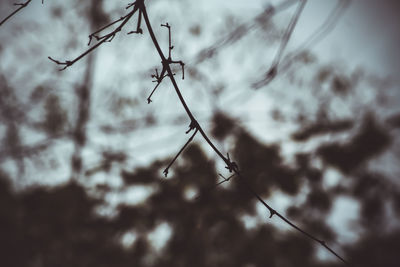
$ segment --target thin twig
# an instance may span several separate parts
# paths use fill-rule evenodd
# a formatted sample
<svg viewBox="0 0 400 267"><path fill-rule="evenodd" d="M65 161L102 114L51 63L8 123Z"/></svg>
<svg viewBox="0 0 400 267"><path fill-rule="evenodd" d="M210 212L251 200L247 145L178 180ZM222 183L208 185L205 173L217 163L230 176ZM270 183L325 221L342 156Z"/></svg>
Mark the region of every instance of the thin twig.
<svg viewBox="0 0 400 267"><path fill-rule="evenodd" d="M166 177L167 177L169 170L169 169L173 164L179 156L183 151L189 144L193 139L197 133L198 131L198 129L196 129L192 135L184 145L179 151L176 155L164 170L163 172L165 176Z"/></svg>
<svg viewBox="0 0 400 267"><path fill-rule="evenodd" d="M22 3L14 3L14 6L18 6L20 7L15 10L0 22L0 27L3 24L9 19L17 13L22 9L26 7L32 0L27 0L26 2ZM42 4L43 4L43 0L42 0Z"/></svg>
<svg viewBox="0 0 400 267"><path fill-rule="evenodd" d="M171 52L174 47L172 46L171 35L171 26L167 23L165 24L161 24L162 27L164 27L168 28L169 36L168 58L161 61L162 65L162 70L160 75L158 75L158 72L156 68L155 73L156 74L151 77L157 79L152 82L157 82L156 86L155 87L152 91L147 99L148 105L152 102L151 98L154 93L164 78L170 74L165 74L166 70L166 66L168 66L171 64L180 64L182 71L182 81L184 78L184 66L185 64L181 61L176 61L172 60L171 56ZM141 9L140 11L139 9L140 14L142 13ZM175 73L171 74L175 76Z"/></svg>
<svg viewBox="0 0 400 267"><path fill-rule="evenodd" d="M118 19L106 25L94 32L89 35L89 40L88 44L89 46L93 37L98 41L103 38L105 37L98 37L96 34L102 31L120 21L121 21L127 17L129 15L124 15L126 16L121 17Z"/></svg>
<svg viewBox="0 0 400 267"><path fill-rule="evenodd" d="M64 70L68 67L72 65L97 48L104 43L112 41L116 34L122 30L125 25L136 12L139 8L138 7L143 4L143 0L139 0L134 3L133 2L134 7L132 11L123 17L103 27L97 31L89 35L89 45L92 38L93 37L95 37L99 42L92 47L87 50L73 60L67 60L63 62L61 61L56 60L50 57L48 57L49 59L59 65L63 65L65 67L59 70L61 71ZM120 21L122 21L121 23L116 29L109 33L105 35L100 37L95 34L105 29Z"/></svg>
<svg viewBox="0 0 400 267"><path fill-rule="evenodd" d="M155 68L155 74L153 75L151 75L151 77L157 79L152 82L157 82L156 86L154 88L150 94L147 99L148 104L150 104L152 102L151 98L154 93L160 84L161 84L162 80L168 75L165 75L166 70L163 68L161 73L159 76L157 68L156 70Z"/></svg>

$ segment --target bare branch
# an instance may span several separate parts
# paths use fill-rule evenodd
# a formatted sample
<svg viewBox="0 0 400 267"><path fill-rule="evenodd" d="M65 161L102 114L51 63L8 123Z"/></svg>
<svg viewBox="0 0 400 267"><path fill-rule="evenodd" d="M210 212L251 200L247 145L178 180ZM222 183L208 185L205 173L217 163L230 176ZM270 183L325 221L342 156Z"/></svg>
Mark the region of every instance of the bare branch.
<svg viewBox="0 0 400 267"><path fill-rule="evenodd" d="M162 71L159 77L158 72L156 68L156 74L151 76L151 77L157 79L152 82L157 82L157 84L147 99L148 104L152 103L151 97L154 93L164 78L170 75L172 74L164 74L166 73L167 67L170 68L169 65L172 64L180 64L182 71L182 79L184 79L184 65L183 61L175 61L171 59L171 52L173 48L171 44L171 26L167 23L165 24L161 24L162 27L167 27L169 32L169 55L167 59L164 58L161 62L162 64ZM140 9L139 12L139 18L141 18L142 11ZM175 75L175 73L174 73L171 75Z"/></svg>
<svg viewBox="0 0 400 267"><path fill-rule="evenodd" d="M61 71L65 69L69 66L73 64L71 61L60 62L60 61L54 59L49 56L48 55L48 59L49 59L59 65L65 65L65 67L59 70Z"/></svg>
<svg viewBox="0 0 400 267"><path fill-rule="evenodd" d="M166 71L165 68L163 68L160 76L158 73L158 71L159 70L155 69L155 74L153 75L151 75L151 77L157 79L152 81L153 82L157 82L156 86L155 87L152 91L150 95L149 95L147 99L149 105L152 101L151 98L154 93L165 77L169 75L165 74Z"/></svg>
<svg viewBox="0 0 400 267"><path fill-rule="evenodd" d="M129 15L124 15L126 16L121 17L118 19L104 26L98 30L94 32L89 35L89 40L88 44L89 46L93 37L98 41L103 38L99 37L98 37L97 33L98 33L111 26L120 21L121 21L127 17Z"/></svg>
<svg viewBox="0 0 400 267"><path fill-rule="evenodd" d="M239 180L251 194L255 196L270 212L270 219L274 215L276 215L282 220L295 229L304 235L308 237L318 243L324 247L344 263L347 264L347 262L335 252L330 248L328 247L324 241L320 240L315 237L294 224L266 203L251 187L246 180L239 171L238 165L230 159L229 155L228 153L227 158L219 151L211 141L207 135L199 124L197 124L195 135L199 131L202 136L209 145L222 160L226 163L226 167L230 172L234 172L240 179ZM169 64L163 64L166 70L169 75L171 82L177 94L179 99L191 121L197 122L185 101L175 80L172 74L172 71ZM143 16L151 38L156 49L163 63L168 61L165 57L159 45L151 26L147 13L145 6L144 5L141 7L143 14ZM164 175L168 175L168 169L170 166L176 159L185 147L191 140L189 140L170 164L164 171Z"/></svg>
<svg viewBox="0 0 400 267"><path fill-rule="evenodd" d="M0 22L0 27L3 24L8 20L22 9L29 5L29 3L33 0L27 0L26 2L22 3L16 3L12 4L15 6L19 6L20 7L15 10ZM42 0L42 4L43 4L43 0Z"/></svg>
<svg viewBox="0 0 400 267"><path fill-rule="evenodd" d="M139 0L127 6L129 7L134 6L133 10L126 15L115 21L101 28L97 31L89 35L89 41L88 45L89 45L93 37L99 42L92 47L87 50L73 60L69 61L69 60L62 62L49 57L48 58L54 62L59 65L64 65L64 68L60 69L60 71L64 70L75 63L94 50L101 45L106 42L111 42L117 33L121 31L126 24L131 18L139 9L139 7L143 5L143 0ZM98 33L111 26L118 22L122 23L114 30L109 33L102 36L97 36L97 32ZM141 15L138 16L141 17Z"/></svg>

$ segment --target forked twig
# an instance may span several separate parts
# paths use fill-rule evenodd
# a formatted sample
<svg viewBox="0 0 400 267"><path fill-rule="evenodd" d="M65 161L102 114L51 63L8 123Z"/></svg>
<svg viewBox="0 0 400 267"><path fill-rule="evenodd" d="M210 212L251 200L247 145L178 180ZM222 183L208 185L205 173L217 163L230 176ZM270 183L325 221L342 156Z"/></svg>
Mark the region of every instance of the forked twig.
<svg viewBox="0 0 400 267"><path fill-rule="evenodd" d="M128 8L133 6L133 10L126 15L112 22L89 35L89 40L88 44L89 46L93 37L99 42L84 52L73 60L67 60L63 62L49 57L48 58L55 63L59 65L64 65L64 68L60 69L60 71L64 70L68 67L72 65L97 48L101 45L106 42L111 42L118 32L122 30L125 25L136 12L143 3L144 0L137 0L137 1L129 5ZM115 29L109 33L102 36L99 36L96 34L121 21L121 24ZM139 11L139 17L137 29L138 33L143 33L140 27L141 13Z"/></svg>
<svg viewBox="0 0 400 267"><path fill-rule="evenodd" d="M89 35L89 40L88 44L89 46L91 42L93 37L98 41L99 41L104 38L105 38L105 36L101 37L97 36L98 33L102 31L120 21L124 20L128 15L124 15L126 16L121 17L118 19L104 26L98 30L94 32Z"/></svg>
<svg viewBox="0 0 400 267"><path fill-rule="evenodd" d="M156 86L154 88L150 94L147 99L148 104L150 104L152 102L151 98L154 93L165 77L169 75L165 74L166 70L163 68L161 73L159 76L157 68L156 70L155 68L155 74L151 75L152 78L154 78L156 79L151 82L157 82Z"/></svg>
<svg viewBox="0 0 400 267"><path fill-rule="evenodd" d="M182 71L182 81L184 78L184 66L185 64L181 61L176 61L172 60L171 56L171 52L174 47L173 45L172 47L171 34L171 26L167 23L165 24L161 24L161 27L165 27L168 29L169 37L168 57L166 60L165 58L161 61L162 65L162 70L160 75L158 75L158 72L156 68L156 74L151 76L153 77L151 78L156 78L156 80L152 82L157 82L157 84L147 99L148 104L152 103L151 97L154 93L164 78L171 74L168 74L165 74L166 70L166 66L172 64L180 64ZM174 73L171 75L175 75L175 73Z"/></svg>

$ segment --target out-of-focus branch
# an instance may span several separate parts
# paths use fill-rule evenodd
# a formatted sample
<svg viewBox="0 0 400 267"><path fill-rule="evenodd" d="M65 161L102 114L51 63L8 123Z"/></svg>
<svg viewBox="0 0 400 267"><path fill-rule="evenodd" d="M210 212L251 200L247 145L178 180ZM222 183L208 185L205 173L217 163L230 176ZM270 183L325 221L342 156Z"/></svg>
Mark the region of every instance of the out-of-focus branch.
<svg viewBox="0 0 400 267"><path fill-rule="evenodd" d="M287 45L294 30L301 13L302 12L307 1L308 0L301 0L301 1L286 30L283 36L282 40L275 57L268 72L267 73L266 79L270 80L274 78L277 72L278 66L283 55L283 53Z"/></svg>
<svg viewBox="0 0 400 267"><path fill-rule="evenodd" d="M301 45L296 48L296 50L291 52L281 60L279 59L280 62L276 63L276 66L272 65L269 70L267 70L262 78L255 82L251 85L253 89L258 89L269 84L273 80L275 79L278 74L282 74L289 70L293 64L303 53L307 48L316 44L321 41L325 37L334 29L340 17L349 5L352 0L339 0L336 6L331 12L327 18L320 27L309 36ZM280 65L278 71L278 64Z"/></svg>
<svg viewBox="0 0 400 267"><path fill-rule="evenodd" d="M18 156L19 155L23 158L28 158L41 152L45 150L51 146L54 141L64 138L69 138L71 137L71 133L66 132L58 135L53 136L49 138L34 144L30 145L23 145L15 147L0 150L0 162L5 161L8 157L12 156L15 151L17 151Z"/></svg>

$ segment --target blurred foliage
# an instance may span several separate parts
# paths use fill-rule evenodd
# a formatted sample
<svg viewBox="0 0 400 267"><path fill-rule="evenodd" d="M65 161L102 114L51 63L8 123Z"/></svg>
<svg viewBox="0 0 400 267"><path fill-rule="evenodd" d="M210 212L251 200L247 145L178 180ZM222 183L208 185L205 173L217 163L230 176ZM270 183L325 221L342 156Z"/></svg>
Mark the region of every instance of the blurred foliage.
<svg viewBox="0 0 400 267"><path fill-rule="evenodd" d="M360 130L354 137L345 144L332 143L319 148L317 152L326 162L336 167L344 172L350 172L357 168L371 158L381 153L390 145L391 139L390 135L381 127L376 122L372 115L367 115L364 119Z"/></svg>
<svg viewBox="0 0 400 267"><path fill-rule="evenodd" d="M116 216L99 216L94 210L105 200L88 195L83 187L73 181L53 188L38 187L16 194L12 190L5 174L1 174L0 183L1 252L2 266L182 266L341 266L339 264L317 262L314 257L314 244L294 231L282 232L263 222L255 227L247 229L240 219L243 215L254 214L254 198L241 188L234 178L230 187L213 189L218 179L213 161L208 159L199 146L193 144L183 154L184 165L174 167L174 176L165 180L158 175L166 162L156 162L149 166L132 172L125 171L121 173L128 187L149 183L158 189L142 204L134 205L120 204ZM399 243L399 232L388 233L384 230L385 218L382 204L393 197L398 206L398 192L394 192L380 175L366 174L354 176L354 186L341 193L350 195L362 202L361 220L366 228L374 229L357 242L343 249L347 258L361 266L396 266L397 258L396 247ZM283 166L277 147L264 147L248 134L240 132L238 147L235 152L242 165L248 167L252 185L260 194L268 195L273 188L292 194L298 189L302 174L312 171L307 160L294 169ZM329 241L334 243L335 235L324 219L336 193L323 191L315 179L313 188L303 205L289 209L289 216L305 224L307 229ZM147 236L160 223L168 223L172 229L172 235L160 252L156 252ZM122 245L121 236L130 231L137 233L137 239L128 247ZM185 197L188 189L196 190L198 197ZM248 162L244 161L250 155L257 155ZM277 179L267 179L267 174ZM112 188L105 188L105 193Z"/></svg>

